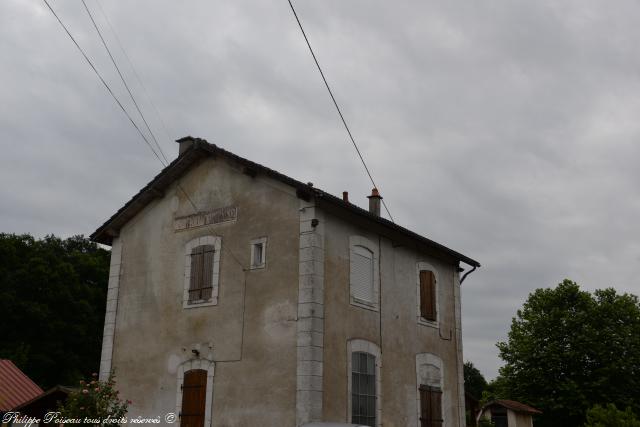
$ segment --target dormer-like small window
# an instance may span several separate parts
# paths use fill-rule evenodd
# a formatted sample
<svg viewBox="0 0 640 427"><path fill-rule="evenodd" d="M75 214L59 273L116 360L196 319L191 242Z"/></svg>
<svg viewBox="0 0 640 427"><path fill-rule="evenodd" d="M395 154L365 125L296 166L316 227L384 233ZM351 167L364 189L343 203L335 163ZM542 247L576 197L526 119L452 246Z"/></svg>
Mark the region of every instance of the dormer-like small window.
<svg viewBox="0 0 640 427"><path fill-rule="evenodd" d="M254 269L264 268L266 265L266 249L267 237L257 239L250 241L251 251L251 268Z"/></svg>

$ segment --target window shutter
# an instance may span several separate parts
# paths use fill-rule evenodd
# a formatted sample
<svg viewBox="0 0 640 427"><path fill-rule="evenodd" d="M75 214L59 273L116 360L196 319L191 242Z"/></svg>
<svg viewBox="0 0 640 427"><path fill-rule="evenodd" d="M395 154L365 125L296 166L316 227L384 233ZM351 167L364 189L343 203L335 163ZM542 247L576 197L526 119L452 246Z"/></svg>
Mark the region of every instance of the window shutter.
<svg viewBox="0 0 640 427"><path fill-rule="evenodd" d="M435 276L432 271L424 270L420 270L420 307L421 317L433 321L437 320L436 311L436 289Z"/></svg>
<svg viewBox="0 0 640 427"><path fill-rule="evenodd" d="M443 423L442 412L442 391L438 389L431 387L430 390L430 401L431 399L430 407L432 412L431 416L432 422L432 427L442 427Z"/></svg>
<svg viewBox="0 0 640 427"><path fill-rule="evenodd" d="M373 270L373 253L367 249L361 246L354 246L351 255L351 292L353 297L369 302L374 302L373 281L374 283Z"/></svg>
<svg viewBox="0 0 640 427"><path fill-rule="evenodd" d="M189 292L189 301L191 302L211 299L212 294L213 274L214 245L202 245L192 249L191 258L191 272Z"/></svg>
<svg viewBox="0 0 640 427"><path fill-rule="evenodd" d="M428 390L426 386L421 385L419 389L420 397L420 427L431 427L430 416L430 412L429 408L430 402Z"/></svg>
<svg viewBox="0 0 640 427"><path fill-rule="evenodd" d="M210 245L204 245L203 248L203 270L202 274L203 280L202 282L200 299L205 300L209 300L212 294L213 274L214 250L214 246Z"/></svg>
<svg viewBox="0 0 640 427"><path fill-rule="evenodd" d="M438 388L428 386L424 385L420 385L419 389L420 397L420 423L421 427L442 427L443 423L442 412L442 391Z"/></svg>
<svg viewBox="0 0 640 427"><path fill-rule="evenodd" d="M207 371L198 369L185 372L182 389L182 403L180 417L180 427L203 427L205 419L206 395Z"/></svg>
<svg viewBox="0 0 640 427"><path fill-rule="evenodd" d="M195 301L200 299L200 290L202 286L202 276L203 254L203 246L199 246L192 249L191 258L191 269L190 278L189 297L189 301Z"/></svg>

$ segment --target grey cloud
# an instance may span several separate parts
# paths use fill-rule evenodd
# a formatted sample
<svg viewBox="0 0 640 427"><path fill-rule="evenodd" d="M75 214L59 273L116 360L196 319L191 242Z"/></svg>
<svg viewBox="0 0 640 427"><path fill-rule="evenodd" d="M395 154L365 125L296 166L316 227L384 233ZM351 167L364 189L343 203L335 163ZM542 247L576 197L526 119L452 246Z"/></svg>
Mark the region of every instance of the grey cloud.
<svg viewBox="0 0 640 427"><path fill-rule="evenodd" d="M636 280L640 259L636 221L640 213L637 183L640 178L637 111L640 103L638 35L639 5L630 0L607 4L593 0L551 1L446 2L324 1L294 2L331 85L397 222L479 260L483 265L463 286L465 358L473 361L489 378L495 376L499 363L494 343L505 339L512 316L530 292L571 277L590 289L613 285L624 291L640 293ZM89 2L169 159L177 155L174 139L187 134L203 137L239 154L334 193L350 190L352 200L364 207L371 187L345 134L286 2L101 2L166 123L165 132L107 29L94 0ZM0 223L2 231L63 234L90 233L144 185L161 167L42 3L7 0L0 3L0 55L6 59L0 69L0 179ZM73 2L51 1L133 116L134 111L81 5Z"/></svg>

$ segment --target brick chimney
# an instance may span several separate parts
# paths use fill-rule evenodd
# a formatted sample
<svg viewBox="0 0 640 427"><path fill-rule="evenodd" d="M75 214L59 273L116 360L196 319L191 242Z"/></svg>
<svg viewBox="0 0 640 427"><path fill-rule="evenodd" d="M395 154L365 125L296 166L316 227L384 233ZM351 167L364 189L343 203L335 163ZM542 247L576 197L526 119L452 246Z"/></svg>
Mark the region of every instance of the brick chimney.
<svg viewBox="0 0 640 427"><path fill-rule="evenodd" d="M371 195L366 197L369 199L369 212L377 216L380 216L381 206L380 208L382 197L379 193L377 189L378 188L373 188L372 191Z"/></svg>

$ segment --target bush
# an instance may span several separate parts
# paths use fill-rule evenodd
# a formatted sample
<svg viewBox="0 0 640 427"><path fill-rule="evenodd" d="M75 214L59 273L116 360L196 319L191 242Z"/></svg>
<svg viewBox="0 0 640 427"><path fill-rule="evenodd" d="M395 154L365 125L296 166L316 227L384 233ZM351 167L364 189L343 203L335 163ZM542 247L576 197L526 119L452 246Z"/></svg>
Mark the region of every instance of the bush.
<svg viewBox="0 0 640 427"><path fill-rule="evenodd" d="M624 411L619 410L614 404L609 404L605 407L597 404L587 411L585 427L640 427L640 420L638 420L633 412L629 407Z"/></svg>
<svg viewBox="0 0 640 427"><path fill-rule="evenodd" d="M80 381L80 388L72 392L65 403L59 407L60 417L64 419L77 419L82 420L82 425L90 425L99 426L108 425L113 426L125 422L116 420L123 420L128 410L129 400L121 400L118 395L120 393L114 388L115 384L114 374L112 372L107 381L101 381L97 380L97 374L93 374L93 378L87 381L83 380Z"/></svg>

